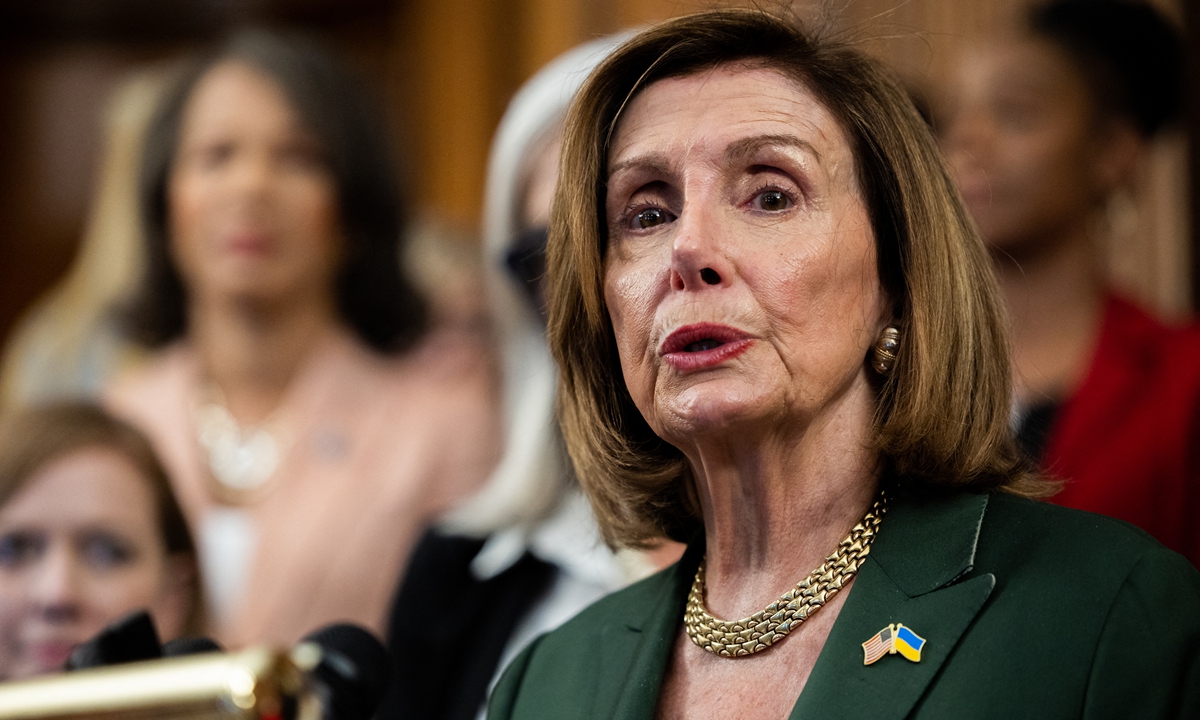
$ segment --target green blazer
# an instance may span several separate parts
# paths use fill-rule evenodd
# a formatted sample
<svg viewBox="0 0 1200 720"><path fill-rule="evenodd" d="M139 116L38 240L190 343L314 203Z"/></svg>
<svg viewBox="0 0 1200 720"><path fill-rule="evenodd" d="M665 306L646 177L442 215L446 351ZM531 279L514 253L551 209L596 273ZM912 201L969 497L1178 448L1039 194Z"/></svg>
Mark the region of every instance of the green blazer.
<svg viewBox="0 0 1200 720"><path fill-rule="evenodd" d="M1185 559L1120 521L997 493L893 502L790 718L796 719L1013 718L1200 718L1200 574ZM681 625L686 596L704 548L695 542L676 565L591 606L565 625L539 639L514 660L495 689L489 707L490 720L652 719L667 663ZM917 663L895 653L865 667L862 644L890 623L902 623L927 640Z"/></svg>

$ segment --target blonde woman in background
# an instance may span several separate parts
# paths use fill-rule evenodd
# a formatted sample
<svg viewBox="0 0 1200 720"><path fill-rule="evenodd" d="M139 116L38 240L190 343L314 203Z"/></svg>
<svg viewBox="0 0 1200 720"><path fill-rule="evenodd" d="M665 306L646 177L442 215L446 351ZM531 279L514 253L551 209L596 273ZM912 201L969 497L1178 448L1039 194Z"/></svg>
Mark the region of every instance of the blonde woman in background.
<svg viewBox="0 0 1200 720"><path fill-rule="evenodd" d="M138 212L137 185L143 134L168 78L162 70L136 71L117 86L108 101L104 118L104 154L88 222L76 259L66 278L49 291L22 320L5 349L2 374L2 404L11 407L64 396L96 397L109 379L139 353L121 335L113 310L131 290L140 272L142 233Z"/></svg>

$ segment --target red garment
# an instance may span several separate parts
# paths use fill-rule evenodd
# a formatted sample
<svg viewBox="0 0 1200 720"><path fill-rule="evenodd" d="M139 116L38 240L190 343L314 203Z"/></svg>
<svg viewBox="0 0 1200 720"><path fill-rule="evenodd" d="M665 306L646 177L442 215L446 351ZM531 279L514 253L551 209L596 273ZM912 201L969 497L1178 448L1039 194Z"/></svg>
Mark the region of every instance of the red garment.
<svg viewBox="0 0 1200 720"><path fill-rule="evenodd" d="M1200 567L1200 466L1200 326L1168 327L1124 299L1111 296L1106 301L1101 335L1087 376L1074 395L1065 402L1053 424L1043 457L1043 470L1068 482L1052 501L1058 504L1112 516L1140 527Z"/></svg>

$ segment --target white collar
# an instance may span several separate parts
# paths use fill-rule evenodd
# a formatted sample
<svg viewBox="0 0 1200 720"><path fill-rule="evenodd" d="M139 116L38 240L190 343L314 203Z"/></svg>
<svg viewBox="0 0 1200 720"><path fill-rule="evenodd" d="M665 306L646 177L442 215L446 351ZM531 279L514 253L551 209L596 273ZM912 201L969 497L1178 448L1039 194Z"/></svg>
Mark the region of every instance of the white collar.
<svg viewBox="0 0 1200 720"><path fill-rule="evenodd" d="M470 565L471 574L479 581L490 579L510 568L527 552L542 560L558 567L560 571L590 582L616 589L645 574L649 564L637 553L624 552L614 553L604 544L591 508L586 499L578 490L571 490L551 516L533 526L521 525L498 531L490 535Z"/></svg>

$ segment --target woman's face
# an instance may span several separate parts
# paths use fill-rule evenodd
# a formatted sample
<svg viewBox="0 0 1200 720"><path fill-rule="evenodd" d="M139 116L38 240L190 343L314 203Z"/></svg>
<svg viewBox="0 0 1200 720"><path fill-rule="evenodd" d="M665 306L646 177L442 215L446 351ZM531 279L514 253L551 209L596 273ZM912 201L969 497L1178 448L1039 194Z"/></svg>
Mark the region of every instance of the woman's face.
<svg viewBox="0 0 1200 720"><path fill-rule="evenodd" d="M944 133L944 146L960 190L985 240L996 249L1018 254L1062 233L1062 229L1085 221L1115 182L1085 81L1067 57L1048 43L1029 40L975 51L967 56L961 66Z"/></svg>
<svg viewBox="0 0 1200 720"><path fill-rule="evenodd" d="M169 231L173 256L190 295L203 299L243 299L271 303L322 290L332 296L343 243L335 182L315 136L305 128L280 88L264 73L244 63L230 61L215 66L197 83L183 114L177 152L168 180Z"/></svg>
<svg viewBox="0 0 1200 720"><path fill-rule="evenodd" d="M148 480L120 452L104 447L90 447L70 452L39 469L0 510L0 653L8 660L7 677L24 677L59 670L75 645L92 637L110 623L135 610L150 609L162 636L173 637L182 631L190 598L188 592L191 569L168 557L159 528L158 514Z"/></svg>
<svg viewBox="0 0 1200 720"><path fill-rule="evenodd" d="M831 113L804 87L773 70L724 67L714 71L654 82L628 105L618 125L609 159L606 210L608 242L604 288L625 380L634 401L656 433L685 450L696 438L762 424L765 429L814 422L824 411L853 394L870 393L864 360L885 319L885 302L878 278L873 233L856 181L854 160L847 138Z"/></svg>

